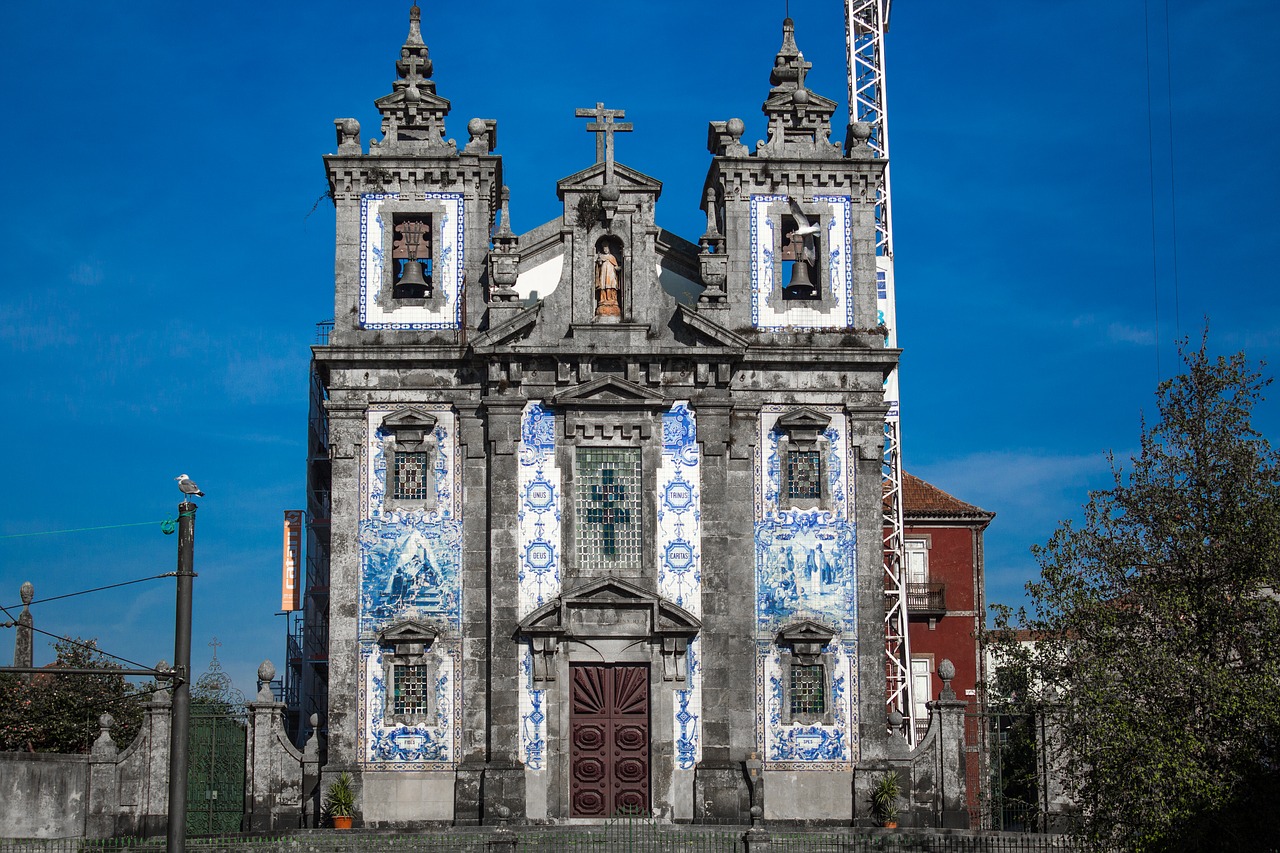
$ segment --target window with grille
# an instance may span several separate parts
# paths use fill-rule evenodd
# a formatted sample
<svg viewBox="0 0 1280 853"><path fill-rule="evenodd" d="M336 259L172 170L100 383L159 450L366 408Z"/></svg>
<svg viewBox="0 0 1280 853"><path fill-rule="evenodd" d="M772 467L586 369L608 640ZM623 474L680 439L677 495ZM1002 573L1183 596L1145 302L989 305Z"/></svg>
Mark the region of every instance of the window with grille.
<svg viewBox="0 0 1280 853"><path fill-rule="evenodd" d="M825 714L825 678L822 664L807 665L793 664L790 668L790 712L791 716L802 715L818 715Z"/></svg>
<svg viewBox="0 0 1280 853"><path fill-rule="evenodd" d="M580 567L588 569L638 569L642 562L642 526L641 509L642 491L640 450L635 448L579 448L577 452L575 517L578 560Z"/></svg>
<svg viewBox="0 0 1280 853"><path fill-rule="evenodd" d="M410 665L397 664L392 667L393 681L391 702L393 715L398 717L403 716L417 717L428 713L428 689L429 685L428 666L409 664Z"/></svg>
<svg viewBox="0 0 1280 853"><path fill-rule="evenodd" d="M792 450L786 454L787 476L787 498L794 500L818 500L822 498L821 465L821 453L816 450Z"/></svg>
<svg viewBox="0 0 1280 853"><path fill-rule="evenodd" d="M428 496L429 481L429 454L425 452L412 452L396 451L394 455L392 498L396 500L425 500Z"/></svg>

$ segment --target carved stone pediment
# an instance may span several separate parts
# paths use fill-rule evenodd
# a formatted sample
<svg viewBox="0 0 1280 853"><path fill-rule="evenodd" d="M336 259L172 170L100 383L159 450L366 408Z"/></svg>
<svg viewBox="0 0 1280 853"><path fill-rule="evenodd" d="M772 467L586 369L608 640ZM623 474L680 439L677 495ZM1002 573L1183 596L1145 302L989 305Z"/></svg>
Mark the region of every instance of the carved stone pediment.
<svg viewBox="0 0 1280 853"><path fill-rule="evenodd" d="M776 421L775 428L786 433L797 439L813 439L830 425L831 416L806 407L802 407L790 411L780 416Z"/></svg>
<svg viewBox="0 0 1280 853"><path fill-rule="evenodd" d="M566 177L557 182L557 193L562 201L566 191L599 190L604 180L605 167L603 163L596 163L572 175ZM662 186L661 182L616 161L613 165L615 183L621 191L641 191L660 193Z"/></svg>
<svg viewBox="0 0 1280 853"><path fill-rule="evenodd" d="M438 419L430 413L411 407L397 410L384 418L380 426L383 431L393 433L397 444L404 449L411 450L421 445L424 440L434 432Z"/></svg>
<svg viewBox="0 0 1280 853"><path fill-rule="evenodd" d="M379 645L394 649L397 655L419 654L433 643L439 632L433 627L414 620L401 620L376 632Z"/></svg>
<svg viewBox="0 0 1280 853"><path fill-rule="evenodd" d="M686 667L688 642L701 631L701 622L689 612L656 594L619 578L608 577L587 582L563 594L530 614L519 623L519 635L529 638L535 657L534 681L554 681L553 659L562 641L602 639L648 640L660 649L664 666L664 680L683 682L687 677Z"/></svg>
<svg viewBox="0 0 1280 853"><path fill-rule="evenodd" d="M661 394L622 378L613 376L601 376L554 395L549 401L552 406L568 409L612 408L664 410L670 407L671 401Z"/></svg>
<svg viewBox="0 0 1280 853"><path fill-rule="evenodd" d="M811 620L803 620L785 625L775 637L775 642L781 647L790 648L792 653L801 663L810 662L816 658L838 633L835 629Z"/></svg>

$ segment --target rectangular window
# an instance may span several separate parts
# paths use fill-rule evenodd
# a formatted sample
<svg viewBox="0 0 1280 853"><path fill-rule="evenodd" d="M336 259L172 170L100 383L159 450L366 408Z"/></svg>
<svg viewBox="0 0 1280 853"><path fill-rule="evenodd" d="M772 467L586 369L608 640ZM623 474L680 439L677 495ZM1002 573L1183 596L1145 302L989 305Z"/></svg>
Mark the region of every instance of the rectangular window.
<svg viewBox="0 0 1280 853"><path fill-rule="evenodd" d="M412 716L425 715L428 711L428 667L424 665L410 665L398 664L393 666L393 676L392 711L395 716Z"/></svg>
<svg viewBox="0 0 1280 853"><path fill-rule="evenodd" d="M793 664L790 668L790 712L793 717L799 715L818 715L825 714L825 678L822 664L807 665Z"/></svg>
<svg viewBox="0 0 1280 853"><path fill-rule="evenodd" d="M819 450L808 451L792 450L786 454L787 474L787 497L792 500L821 499L821 458Z"/></svg>
<svg viewBox="0 0 1280 853"><path fill-rule="evenodd" d="M426 451L418 452L395 451L393 455L393 481L391 497L395 500L425 500L428 496L428 490L430 482L428 467L429 463L429 455Z"/></svg>
<svg viewBox="0 0 1280 853"><path fill-rule="evenodd" d="M642 490L640 450L635 448L578 448L577 455L575 516L578 561L581 567L589 569L640 569L642 562Z"/></svg>

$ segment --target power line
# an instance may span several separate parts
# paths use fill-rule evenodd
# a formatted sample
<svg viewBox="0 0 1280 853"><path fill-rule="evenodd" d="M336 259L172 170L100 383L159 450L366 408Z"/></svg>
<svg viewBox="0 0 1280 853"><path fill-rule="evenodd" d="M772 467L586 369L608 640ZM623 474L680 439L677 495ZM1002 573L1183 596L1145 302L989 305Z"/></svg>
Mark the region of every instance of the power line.
<svg viewBox="0 0 1280 853"><path fill-rule="evenodd" d="M0 535L0 539L7 539L72 533L105 530L159 524L163 532L167 534L172 533L174 522L171 518L165 520L140 522L69 529Z"/></svg>
<svg viewBox="0 0 1280 853"><path fill-rule="evenodd" d="M45 603L125 586L152 580L174 577L176 573L170 572L152 576L108 585L76 592L31 601L30 605ZM16 608L22 605L10 605L10 607ZM0 608L8 612L8 608Z"/></svg>
<svg viewBox="0 0 1280 853"><path fill-rule="evenodd" d="M141 669L152 669L144 664L105 651L98 647L49 632L33 626L27 626L30 630L90 651L94 651L111 658ZM8 608L0 606L0 610L12 620L17 621Z"/></svg>
<svg viewBox="0 0 1280 853"><path fill-rule="evenodd" d="M1179 279L1178 256L1178 237L1176 207L1176 173L1174 151L1173 112L1171 70L1171 60L1172 50L1170 33L1168 0L1164 0L1164 13L1166 60L1166 85L1168 96L1168 114L1169 170L1172 241L1172 260L1175 308L1175 331L1180 333Z"/></svg>

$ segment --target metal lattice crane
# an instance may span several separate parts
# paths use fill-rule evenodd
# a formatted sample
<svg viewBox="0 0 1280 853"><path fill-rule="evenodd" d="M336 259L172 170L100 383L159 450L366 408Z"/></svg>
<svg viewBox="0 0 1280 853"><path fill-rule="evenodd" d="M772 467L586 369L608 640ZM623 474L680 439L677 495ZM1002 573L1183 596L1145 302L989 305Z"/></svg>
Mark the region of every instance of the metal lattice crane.
<svg viewBox="0 0 1280 853"><path fill-rule="evenodd" d="M889 406L885 424L885 446L883 462L883 555L885 578L885 643L888 711L898 710L905 718L904 733L914 747L916 739L909 639L904 550L901 438L898 377L896 367L885 383L885 401ZM868 142L877 157L888 159L889 144L885 102L885 60L884 37L888 24L891 0L845 0L850 119L865 122L872 128ZM875 189L877 295L880 321L887 329L886 346L897 347L890 181L887 164L881 182Z"/></svg>

